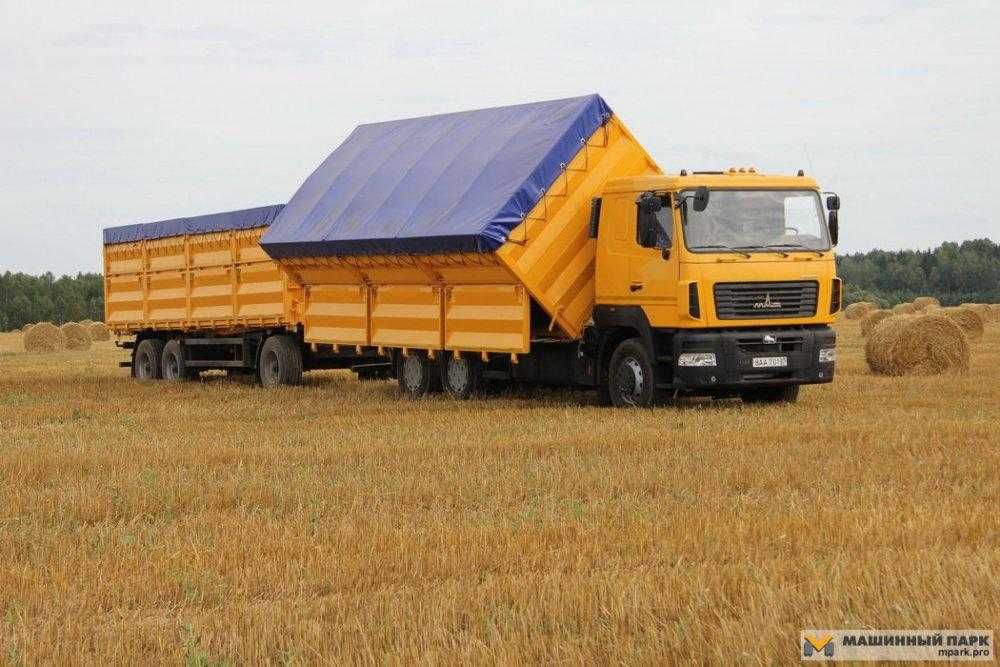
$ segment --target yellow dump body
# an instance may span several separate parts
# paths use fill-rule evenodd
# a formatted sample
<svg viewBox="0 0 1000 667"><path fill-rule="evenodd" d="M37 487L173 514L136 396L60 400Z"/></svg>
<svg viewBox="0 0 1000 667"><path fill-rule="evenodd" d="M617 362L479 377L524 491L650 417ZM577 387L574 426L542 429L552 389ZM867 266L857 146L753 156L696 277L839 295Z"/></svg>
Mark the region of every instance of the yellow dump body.
<svg viewBox="0 0 1000 667"><path fill-rule="evenodd" d="M232 331L262 326L301 327L306 343L347 346L516 353L529 353L532 338L577 338L594 307L595 241L587 236L591 200L610 178L661 173L660 169L618 119L613 116L594 133L529 214L496 252L429 255L356 256L271 260L258 244L264 228L105 245L106 322L120 334L149 329Z"/></svg>

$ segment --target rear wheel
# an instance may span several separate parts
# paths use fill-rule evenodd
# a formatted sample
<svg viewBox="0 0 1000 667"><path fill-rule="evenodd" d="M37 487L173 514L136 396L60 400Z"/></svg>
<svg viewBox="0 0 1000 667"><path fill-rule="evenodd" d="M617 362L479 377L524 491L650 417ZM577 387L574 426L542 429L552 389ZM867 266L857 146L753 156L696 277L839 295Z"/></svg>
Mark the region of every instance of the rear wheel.
<svg viewBox="0 0 1000 667"><path fill-rule="evenodd" d="M132 365L132 376L137 379L144 380L155 380L162 378L162 368L161 364L164 345L163 340L148 338L139 342L134 351Z"/></svg>
<svg viewBox="0 0 1000 667"><path fill-rule="evenodd" d="M418 399L429 393L440 391L440 377L435 363L423 353L415 352L400 358L397 376L400 388L406 397L413 399Z"/></svg>
<svg viewBox="0 0 1000 667"><path fill-rule="evenodd" d="M449 395L460 400L466 400L478 395L482 385L482 361L474 355L464 354L457 358L452 354L448 354L441 364L442 384Z"/></svg>
<svg viewBox="0 0 1000 667"><path fill-rule="evenodd" d="M780 386L759 387L752 389L742 390L741 397L744 403L755 404L782 403L791 403L796 402L799 392L799 385L784 385Z"/></svg>
<svg viewBox="0 0 1000 667"><path fill-rule="evenodd" d="M268 388L283 385L296 385L302 381L303 365L301 350L297 342L293 337L286 335L273 335L266 340L261 349L257 374L259 383L263 386Z"/></svg>
<svg viewBox="0 0 1000 667"><path fill-rule="evenodd" d="M656 389L653 367L649 354L639 338L633 338L621 341L612 356L608 371L608 391L612 404L617 407L650 407L655 403Z"/></svg>
<svg viewBox="0 0 1000 667"><path fill-rule="evenodd" d="M182 344L180 340L174 339L167 342L164 346L161 358L161 371L163 379L169 381L181 381L193 379L199 373L194 369L190 369L186 367L184 352Z"/></svg>

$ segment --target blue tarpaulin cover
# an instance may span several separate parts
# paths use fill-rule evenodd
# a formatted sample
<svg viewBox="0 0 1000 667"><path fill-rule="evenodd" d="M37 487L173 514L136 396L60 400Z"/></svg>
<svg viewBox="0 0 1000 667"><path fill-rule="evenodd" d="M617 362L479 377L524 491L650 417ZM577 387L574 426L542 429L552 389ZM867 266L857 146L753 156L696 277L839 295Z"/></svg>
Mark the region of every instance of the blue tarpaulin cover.
<svg viewBox="0 0 1000 667"><path fill-rule="evenodd" d="M274 259L339 255L491 251L501 246L595 131L610 118L611 110L601 97L596 95L361 125L307 178L263 237L260 244Z"/></svg>
<svg viewBox="0 0 1000 667"><path fill-rule="evenodd" d="M108 228L103 231L104 244L124 243L191 234L198 234L239 229L246 229L270 226L284 206L279 204L269 206L147 223L133 224Z"/></svg>

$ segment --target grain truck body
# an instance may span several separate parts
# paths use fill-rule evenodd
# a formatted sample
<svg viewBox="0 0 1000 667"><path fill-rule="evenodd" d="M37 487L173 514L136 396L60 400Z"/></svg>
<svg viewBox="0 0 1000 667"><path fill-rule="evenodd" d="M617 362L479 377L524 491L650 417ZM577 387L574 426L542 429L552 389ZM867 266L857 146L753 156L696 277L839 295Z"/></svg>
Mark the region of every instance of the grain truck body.
<svg viewBox="0 0 1000 667"><path fill-rule="evenodd" d="M474 395L484 381L517 381L597 388L602 397L620 404L646 404L672 390L788 398L787 388L832 378L832 352L820 363L817 353L834 345L828 325L839 306L839 285L833 274L831 246L825 230L811 232L814 250L696 250L681 242L691 193L733 191L770 192L763 206L806 198L820 206L817 184L803 177L767 177L749 173L667 176L599 96L593 96L359 126L317 169L285 205L105 230L106 320L118 333L136 335L131 366L136 377L183 379L209 367L256 374L264 385L297 381L304 369L349 367L364 376L392 375L411 398L443 387L459 399ZM636 236L658 215L673 250L653 246ZM679 367L677 361L687 348L717 355L715 366ZM732 310L732 304L759 298L765 303L761 311ZM755 367L753 348L782 366ZM718 311L719 284L730 303ZM649 213L649 197L657 198L659 213Z"/></svg>

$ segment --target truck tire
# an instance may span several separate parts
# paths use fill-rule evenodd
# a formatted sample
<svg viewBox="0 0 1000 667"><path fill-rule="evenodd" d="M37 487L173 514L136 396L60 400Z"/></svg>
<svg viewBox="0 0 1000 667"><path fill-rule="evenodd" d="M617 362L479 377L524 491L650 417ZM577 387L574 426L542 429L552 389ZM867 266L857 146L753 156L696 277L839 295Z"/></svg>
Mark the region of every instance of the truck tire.
<svg viewBox="0 0 1000 667"><path fill-rule="evenodd" d="M744 403L753 404L790 403L796 402L799 394L799 385L783 385L779 386L759 387L741 391L741 397Z"/></svg>
<svg viewBox="0 0 1000 667"><path fill-rule="evenodd" d="M623 341L617 346L609 364L607 385L612 404L617 407L651 407L656 401L656 388L654 371L650 356L640 338L631 338Z"/></svg>
<svg viewBox="0 0 1000 667"><path fill-rule="evenodd" d="M441 364L441 382L446 392L453 398L460 400L467 400L478 395L482 387L482 361L474 355L464 354L457 358L452 354L446 354Z"/></svg>
<svg viewBox="0 0 1000 667"><path fill-rule="evenodd" d="M421 399L425 394L439 392L441 388L440 373L437 364L422 353L414 352L399 358L398 378L399 386L405 396L412 400Z"/></svg>
<svg viewBox="0 0 1000 667"><path fill-rule="evenodd" d="M284 385L296 385L301 383L303 371L303 361L300 347L297 342L292 336L281 334L271 336L266 339L261 349L257 372L257 377L261 386L268 388Z"/></svg>
<svg viewBox="0 0 1000 667"><path fill-rule="evenodd" d="M177 339L172 339L164 345L161 358L161 373L164 380L175 382L190 380L195 378L198 374L197 369L190 369L186 367L184 351L181 341Z"/></svg>
<svg viewBox="0 0 1000 667"><path fill-rule="evenodd" d="M154 338L148 338L141 341L135 348L132 363L132 377L141 380L156 380L162 378L162 356L164 345L162 340Z"/></svg>

